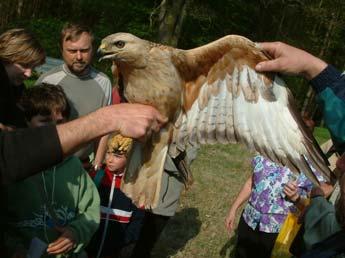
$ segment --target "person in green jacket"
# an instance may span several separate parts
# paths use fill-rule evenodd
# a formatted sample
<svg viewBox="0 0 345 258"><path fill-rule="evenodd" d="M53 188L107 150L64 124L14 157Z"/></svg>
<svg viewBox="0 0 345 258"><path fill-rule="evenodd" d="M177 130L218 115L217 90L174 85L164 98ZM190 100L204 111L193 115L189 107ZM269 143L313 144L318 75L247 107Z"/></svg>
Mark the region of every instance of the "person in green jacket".
<svg viewBox="0 0 345 258"><path fill-rule="evenodd" d="M4 188L7 201L7 210L4 219L7 225L5 236L5 244L9 252L9 257L82 257L83 250L97 229L100 221L100 202L98 192L93 182L84 169L78 158L72 156L67 158L61 163L36 175L11 185ZM20 102L22 108L29 127L37 127L49 124L58 124L64 122L69 112L69 108L66 96L60 86L46 85L39 85L26 90Z"/></svg>

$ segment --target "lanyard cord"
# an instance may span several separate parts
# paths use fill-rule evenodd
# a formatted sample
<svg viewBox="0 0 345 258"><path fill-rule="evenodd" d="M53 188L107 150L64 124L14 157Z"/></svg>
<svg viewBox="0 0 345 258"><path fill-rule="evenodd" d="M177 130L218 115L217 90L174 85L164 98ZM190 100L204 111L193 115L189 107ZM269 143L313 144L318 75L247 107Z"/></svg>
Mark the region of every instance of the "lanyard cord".
<svg viewBox="0 0 345 258"><path fill-rule="evenodd" d="M47 213L51 216L54 223L54 224L59 225L55 223L59 221L58 220L55 212L53 209L52 205L54 205L55 187L55 178L56 168L54 165L53 172L53 180L52 187L51 200L50 198L51 203L49 203L48 193L44 175L44 172L41 172L42 182L43 180L44 198L45 199L44 210L43 220L44 226L43 224L44 229L44 233L47 243L51 242L48 240L47 227L46 215Z"/></svg>
<svg viewBox="0 0 345 258"><path fill-rule="evenodd" d="M108 226L109 222L109 214L107 211L106 215L104 228L100 245L96 258L99 258L101 254L103 247L105 239ZM111 188L108 205L107 208L110 208L113 200L113 196L116 180L116 175L113 175L112 184L111 183Z"/></svg>

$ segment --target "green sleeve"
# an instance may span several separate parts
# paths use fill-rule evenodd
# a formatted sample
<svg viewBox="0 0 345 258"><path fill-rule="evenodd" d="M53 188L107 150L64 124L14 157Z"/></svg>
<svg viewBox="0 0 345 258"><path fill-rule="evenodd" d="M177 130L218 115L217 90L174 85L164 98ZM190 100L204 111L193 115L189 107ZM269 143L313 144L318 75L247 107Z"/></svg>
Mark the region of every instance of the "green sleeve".
<svg viewBox="0 0 345 258"><path fill-rule="evenodd" d="M81 168L79 194L78 213L76 217L69 225L69 227L72 231L76 239L77 245L73 252L77 253L81 251L88 243L98 228L100 221L100 200L99 196L98 191L92 180L83 168Z"/></svg>
<svg viewBox="0 0 345 258"><path fill-rule="evenodd" d="M307 249L309 250L313 244L320 242L341 229L341 227L337 221L335 214L335 209L333 205L327 201L324 197L319 196L311 199L311 202L305 214L304 223L305 232L303 238Z"/></svg>
<svg viewBox="0 0 345 258"><path fill-rule="evenodd" d="M329 129L336 144L340 145L345 143L345 119L344 121L345 113L345 103L343 99L338 98L334 92L331 89L327 88L318 95L318 99L322 104L324 116L324 120L327 127Z"/></svg>

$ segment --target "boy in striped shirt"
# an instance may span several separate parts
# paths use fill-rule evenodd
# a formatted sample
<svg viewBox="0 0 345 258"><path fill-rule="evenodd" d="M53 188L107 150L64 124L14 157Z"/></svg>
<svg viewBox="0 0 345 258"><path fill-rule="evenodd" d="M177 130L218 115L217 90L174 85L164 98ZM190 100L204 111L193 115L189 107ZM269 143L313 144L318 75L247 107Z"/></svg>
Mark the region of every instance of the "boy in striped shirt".
<svg viewBox="0 0 345 258"><path fill-rule="evenodd" d="M120 190L121 182L127 159L127 155L130 149L132 142L131 138L126 138L119 135L113 135L108 142L108 148L105 159L105 166L98 170L90 173L99 191L101 202L101 223L98 230L89 244L88 251L90 257L117 257L123 248L136 241L138 238L144 215L144 211L137 208L127 196Z"/></svg>

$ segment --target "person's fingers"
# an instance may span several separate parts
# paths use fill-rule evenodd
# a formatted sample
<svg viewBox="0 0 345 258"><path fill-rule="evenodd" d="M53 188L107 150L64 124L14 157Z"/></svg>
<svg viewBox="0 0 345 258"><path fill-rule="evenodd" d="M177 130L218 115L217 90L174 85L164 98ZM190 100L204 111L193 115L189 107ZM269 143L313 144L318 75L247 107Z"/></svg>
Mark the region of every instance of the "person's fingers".
<svg viewBox="0 0 345 258"><path fill-rule="evenodd" d="M228 233L228 235L230 235L233 228L234 224L235 217L232 215L230 215L226 217L225 222L225 226Z"/></svg>
<svg viewBox="0 0 345 258"><path fill-rule="evenodd" d="M285 186L286 188L292 191L298 190L297 189L297 182L293 181L288 182Z"/></svg>
<svg viewBox="0 0 345 258"><path fill-rule="evenodd" d="M168 118L162 115L159 111L154 108L150 106L146 106L149 107L149 112L150 112L147 118L149 124L148 128L154 130L152 131L158 132L163 125L168 122Z"/></svg>
<svg viewBox="0 0 345 258"><path fill-rule="evenodd" d="M156 111L156 120L160 126L161 126L168 122L168 118L164 116L158 111Z"/></svg>
<svg viewBox="0 0 345 258"><path fill-rule="evenodd" d="M0 124L0 130L5 131L14 131L15 127L7 125L5 125L1 123Z"/></svg>
<svg viewBox="0 0 345 258"><path fill-rule="evenodd" d="M227 226L227 231L229 236L230 236L233 230L234 226L234 220L230 220Z"/></svg>
<svg viewBox="0 0 345 258"><path fill-rule="evenodd" d="M68 251L72 248L73 244L69 239L65 238L60 238L60 240L58 239L60 241L56 241L50 245L49 246L47 250L48 253L51 254L58 254L63 253Z"/></svg>
<svg viewBox="0 0 345 258"><path fill-rule="evenodd" d="M272 60L265 61L258 63L255 67L256 71L263 72L270 72L279 71L280 69L280 61L279 59L276 59Z"/></svg>
<svg viewBox="0 0 345 258"><path fill-rule="evenodd" d="M152 131L157 132L159 131L161 126L158 122L157 120L153 120L149 129L148 128L148 133L152 133Z"/></svg>
<svg viewBox="0 0 345 258"><path fill-rule="evenodd" d="M267 53L267 54L273 58L275 57L277 49L281 43L282 42L259 42L258 44L257 42L257 47L258 47L263 51Z"/></svg>
<svg viewBox="0 0 345 258"><path fill-rule="evenodd" d="M228 217L225 219L225 225L227 229L229 228L230 220Z"/></svg>

